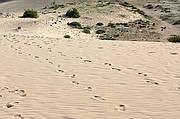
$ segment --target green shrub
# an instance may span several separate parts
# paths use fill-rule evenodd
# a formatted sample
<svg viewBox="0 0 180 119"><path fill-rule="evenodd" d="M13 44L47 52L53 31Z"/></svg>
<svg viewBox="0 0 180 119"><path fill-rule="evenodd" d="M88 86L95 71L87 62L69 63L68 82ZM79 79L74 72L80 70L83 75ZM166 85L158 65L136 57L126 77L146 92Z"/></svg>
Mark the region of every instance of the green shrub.
<svg viewBox="0 0 180 119"><path fill-rule="evenodd" d="M68 35L65 35L64 38L70 38L72 36Z"/></svg>
<svg viewBox="0 0 180 119"><path fill-rule="evenodd" d="M59 8L64 8L65 7L62 3L62 5L57 3L54 1L51 5L51 7L49 8L57 10Z"/></svg>
<svg viewBox="0 0 180 119"><path fill-rule="evenodd" d="M82 29L82 25L78 22L70 22L72 23L67 23L67 25L72 27L73 28Z"/></svg>
<svg viewBox="0 0 180 119"><path fill-rule="evenodd" d="M71 9L67 11L66 16L72 18L79 18L80 16L80 15L77 9L75 8L71 8Z"/></svg>
<svg viewBox="0 0 180 119"><path fill-rule="evenodd" d="M26 9L22 17L25 18L38 18L38 14L36 10L35 12L33 9L28 9L27 11Z"/></svg>
<svg viewBox="0 0 180 119"><path fill-rule="evenodd" d="M149 5L145 6L145 8L149 9L153 9L155 7L151 4L147 4Z"/></svg>
<svg viewBox="0 0 180 119"><path fill-rule="evenodd" d="M115 28L116 28L116 24L115 24L111 22L109 22L108 25L108 27Z"/></svg>
<svg viewBox="0 0 180 119"><path fill-rule="evenodd" d="M169 38L168 39L169 42L180 43L180 36L179 35L176 35L172 36Z"/></svg>
<svg viewBox="0 0 180 119"><path fill-rule="evenodd" d="M89 29L83 29L83 32L87 34L90 34L91 33Z"/></svg>
<svg viewBox="0 0 180 119"><path fill-rule="evenodd" d="M102 34L106 32L105 30L101 29L99 30L98 31L97 29L96 34Z"/></svg>
<svg viewBox="0 0 180 119"><path fill-rule="evenodd" d="M176 21L172 24L175 25L180 25L180 19Z"/></svg>
<svg viewBox="0 0 180 119"><path fill-rule="evenodd" d="M91 30L93 26L87 26L83 27L83 29L86 29Z"/></svg>
<svg viewBox="0 0 180 119"><path fill-rule="evenodd" d="M105 25L101 22L99 22L95 25L98 26L102 26Z"/></svg>

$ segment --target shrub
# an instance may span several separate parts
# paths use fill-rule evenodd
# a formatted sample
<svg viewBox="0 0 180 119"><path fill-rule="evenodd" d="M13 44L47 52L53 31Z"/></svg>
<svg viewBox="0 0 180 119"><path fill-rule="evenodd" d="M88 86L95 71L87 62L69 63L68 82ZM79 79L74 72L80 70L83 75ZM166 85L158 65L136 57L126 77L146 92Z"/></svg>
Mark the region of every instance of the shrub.
<svg viewBox="0 0 180 119"><path fill-rule="evenodd" d="M116 24L109 22L108 25L109 26L107 27L116 28Z"/></svg>
<svg viewBox="0 0 180 119"><path fill-rule="evenodd" d="M27 11L26 9L22 17L25 18L38 18L38 14L36 10L35 12L33 9L28 9Z"/></svg>
<svg viewBox="0 0 180 119"><path fill-rule="evenodd" d="M175 25L180 25L180 19L176 21L172 24Z"/></svg>
<svg viewBox="0 0 180 119"><path fill-rule="evenodd" d="M65 35L64 38L70 38L72 36L68 35Z"/></svg>
<svg viewBox="0 0 180 119"><path fill-rule="evenodd" d="M102 26L105 25L101 22L99 22L95 25L98 26Z"/></svg>
<svg viewBox="0 0 180 119"><path fill-rule="evenodd" d="M106 32L105 30L101 29L102 30L98 30L97 29L96 34L102 34Z"/></svg>
<svg viewBox="0 0 180 119"><path fill-rule="evenodd" d="M83 32L87 34L90 34L91 33L89 29L83 29Z"/></svg>
<svg viewBox="0 0 180 119"><path fill-rule="evenodd" d="M151 4L147 4L149 5L145 6L145 8L149 9L153 9L155 7Z"/></svg>
<svg viewBox="0 0 180 119"><path fill-rule="evenodd" d="M67 23L67 25L71 26L73 28L82 29L82 25L78 22L70 22L72 23Z"/></svg>
<svg viewBox="0 0 180 119"><path fill-rule="evenodd" d="M169 42L180 43L180 36L179 35L176 35L172 36L169 38L168 39Z"/></svg>
<svg viewBox="0 0 180 119"><path fill-rule="evenodd" d="M53 5L49 8L57 10L58 8L62 8L66 7L62 4L63 5L58 4L54 1L51 5Z"/></svg>
<svg viewBox="0 0 180 119"><path fill-rule="evenodd" d="M87 27L83 27L83 29L86 29L91 30L92 28L92 26L85 26Z"/></svg>
<svg viewBox="0 0 180 119"><path fill-rule="evenodd" d="M80 16L80 15L77 9L75 8L71 8L71 9L67 11L66 16L72 18L79 18Z"/></svg>

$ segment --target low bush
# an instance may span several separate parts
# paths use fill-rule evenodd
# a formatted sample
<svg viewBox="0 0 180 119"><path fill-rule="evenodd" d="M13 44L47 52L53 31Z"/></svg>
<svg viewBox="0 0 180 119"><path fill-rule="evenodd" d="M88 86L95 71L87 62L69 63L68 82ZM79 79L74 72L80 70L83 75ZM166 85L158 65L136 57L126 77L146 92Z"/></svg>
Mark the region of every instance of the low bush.
<svg viewBox="0 0 180 119"><path fill-rule="evenodd" d="M36 10L35 12L33 9L28 9L27 11L26 9L22 17L25 18L38 18L38 14Z"/></svg>
<svg viewBox="0 0 180 119"><path fill-rule="evenodd" d="M172 36L169 38L168 39L169 42L180 43L180 36L179 35L176 35Z"/></svg>
<svg viewBox="0 0 180 119"><path fill-rule="evenodd" d="M82 29L82 25L78 22L70 22L72 23L67 23L67 25L72 27L73 28Z"/></svg>
<svg viewBox="0 0 180 119"><path fill-rule="evenodd" d="M87 34L90 34L91 33L89 29L83 29L83 32Z"/></svg>
<svg viewBox="0 0 180 119"><path fill-rule="evenodd" d="M102 26L105 25L101 22L99 22L95 25L98 26Z"/></svg>
<svg viewBox="0 0 180 119"><path fill-rule="evenodd" d="M70 38L72 36L68 35L65 35L64 38Z"/></svg>
<svg viewBox="0 0 180 119"><path fill-rule="evenodd" d="M77 9L75 8L71 8L71 9L67 11L66 16L72 18L79 18L80 16L80 15Z"/></svg>
<svg viewBox="0 0 180 119"><path fill-rule="evenodd" d="M116 24L111 22L109 22L108 25L108 27L115 28L116 28Z"/></svg>
<svg viewBox="0 0 180 119"><path fill-rule="evenodd" d="M59 8L63 8L66 7L62 4L59 4L54 1L51 5L51 7L49 8L56 10Z"/></svg>
<svg viewBox="0 0 180 119"><path fill-rule="evenodd" d="M147 4L149 5L145 6L145 8L149 9L153 9L155 7L151 4Z"/></svg>
<svg viewBox="0 0 180 119"><path fill-rule="evenodd" d="M106 32L105 30L101 29L99 30L98 31L97 29L96 34L102 34Z"/></svg>

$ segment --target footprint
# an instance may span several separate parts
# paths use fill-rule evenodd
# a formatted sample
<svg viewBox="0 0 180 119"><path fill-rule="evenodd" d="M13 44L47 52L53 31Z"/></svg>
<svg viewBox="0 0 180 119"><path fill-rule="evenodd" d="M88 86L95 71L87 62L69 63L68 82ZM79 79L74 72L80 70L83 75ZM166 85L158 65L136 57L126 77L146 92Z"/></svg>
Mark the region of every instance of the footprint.
<svg viewBox="0 0 180 119"><path fill-rule="evenodd" d="M19 90L18 89L17 94L22 97L28 96L27 95L24 90Z"/></svg>
<svg viewBox="0 0 180 119"><path fill-rule="evenodd" d="M0 95L0 98L3 98L3 95Z"/></svg>
<svg viewBox="0 0 180 119"><path fill-rule="evenodd" d="M1 88L1 90L8 90L10 88L6 87L2 87L4 88Z"/></svg>
<svg viewBox="0 0 180 119"><path fill-rule="evenodd" d="M19 119L24 119L24 116L23 118L21 114L16 114L12 117Z"/></svg>
<svg viewBox="0 0 180 119"><path fill-rule="evenodd" d="M144 79L146 80L145 83L149 83L157 85L159 85L159 83L154 81L151 79Z"/></svg>
<svg viewBox="0 0 180 119"><path fill-rule="evenodd" d="M10 103L8 102L5 107L8 108L12 108L13 107L17 104L19 104L19 102Z"/></svg>
<svg viewBox="0 0 180 119"><path fill-rule="evenodd" d="M179 54L175 52L172 52L169 54L174 55Z"/></svg>
<svg viewBox="0 0 180 119"><path fill-rule="evenodd" d="M179 92L180 90L180 86L176 88Z"/></svg>
<svg viewBox="0 0 180 119"><path fill-rule="evenodd" d="M103 63L105 64L103 65L112 66L112 64L108 63Z"/></svg>
<svg viewBox="0 0 180 119"><path fill-rule="evenodd" d="M126 111L126 109L125 105L119 105L115 107L116 110L121 111Z"/></svg>
<svg viewBox="0 0 180 119"><path fill-rule="evenodd" d="M35 58L39 58L39 56L35 56Z"/></svg>
<svg viewBox="0 0 180 119"><path fill-rule="evenodd" d="M75 81L70 81L71 84L75 85L79 85L79 82Z"/></svg>
<svg viewBox="0 0 180 119"><path fill-rule="evenodd" d="M92 87L89 86L84 89L87 91L92 91Z"/></svg>
<svg viewBox="0 0 180 119"><path fill-rule="evenodd" d="M116 68L112 68L112 70L122 71L120 70L122 69Z"/></svg>
<svg viewBox="0 0 180 119"><path fill-rule="evenodd" d="M143 76L147 76L147 74L143 73L138 73L138 75Z"/></svg>
<svg viewBox="0 0 180 119"><path fill-rule="evenodd" d="M84 62L88 62L91 63L93 61L89 60L84 60Z"/></svg>
<svg viewBox="0 0 180 119"><path fill-rule="evenodd" d="M62 70L56 70L59 72L64 73L64 71Z"/></svg>
<svg viewBox="0 0 180 119"><path fill-rule="evenodd" d="M75 78L76 75L74 73L71 77L71 78Z"/></svg>
<svg viewBox="0 0 180 119"><path fill-rule="evenodd" d="M105 99L99 96L92 96L92 99L100 101L106 100Z"/></svg>
<svg viewBox="0 0 180 119"><path fill-rule="evenodd" d="M83 58L78 56L78 57L75 58L83 59Z"/></svg>

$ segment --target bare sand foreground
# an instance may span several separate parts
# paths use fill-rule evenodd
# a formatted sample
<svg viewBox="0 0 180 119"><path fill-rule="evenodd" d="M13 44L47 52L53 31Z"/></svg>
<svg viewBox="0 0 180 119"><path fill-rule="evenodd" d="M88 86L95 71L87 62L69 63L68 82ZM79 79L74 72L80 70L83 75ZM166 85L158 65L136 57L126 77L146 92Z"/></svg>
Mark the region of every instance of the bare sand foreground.
<svg viewBox="0 0 180 119"><path fill-rule="evenodd" d="M180 119L180 44L175 44L167 42L148 42L126 41L107 41L99 40L94 34L86 34L76 29L69 28L66 24L74 19L59 17L60 23L54 24L59 13L51 13L42 15L37 19L23 19L18 17L23 13L15 13L8 16L1 15L0 22L1 29L0 30L0 119L88 119ZM137 19L142 16L136 15L127 19L129 20ZM70 34L72 38L68 39L63 38L65 34ZM19 25L22 29L18 30ZM77 19L81 21L83 19Z"/></svg>

